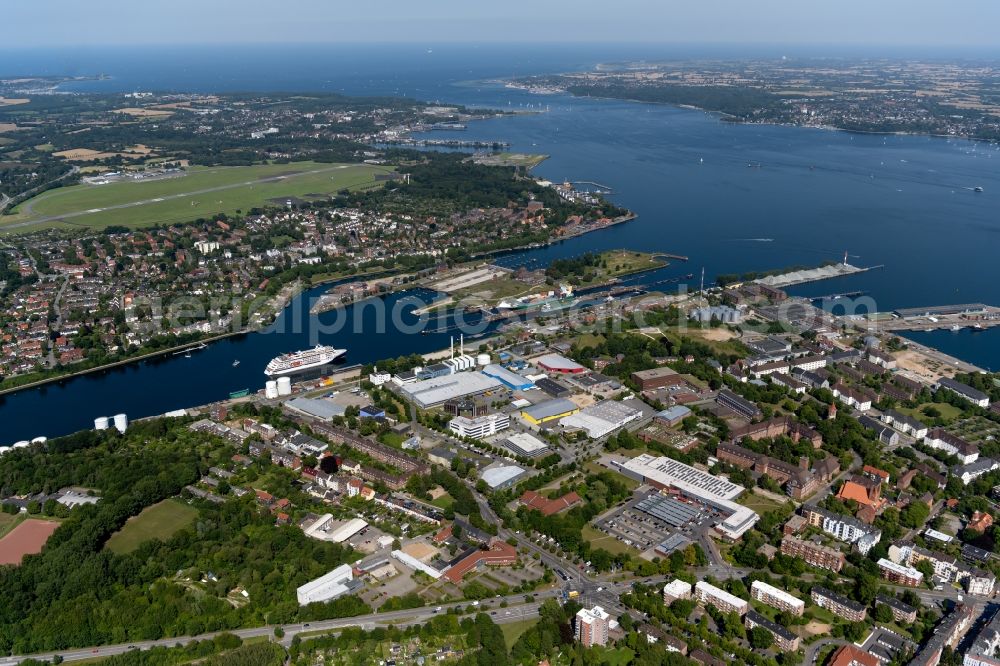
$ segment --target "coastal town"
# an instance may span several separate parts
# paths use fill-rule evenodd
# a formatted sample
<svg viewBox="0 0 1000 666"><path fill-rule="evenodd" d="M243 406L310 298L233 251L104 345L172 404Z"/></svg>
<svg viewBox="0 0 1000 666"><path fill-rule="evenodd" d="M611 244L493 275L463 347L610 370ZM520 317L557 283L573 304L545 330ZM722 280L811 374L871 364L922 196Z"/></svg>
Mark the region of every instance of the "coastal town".
<svg viewBox="0 0 1000 666"><path fill-rule="evenodd" d="M631 156L671 217L657 220L616 192L629 178L583 173L571 158L543 155L591 105L602 113L638 100L718 111L729 121L978 139L1000 141L993 66L939 62L782 60L623 61L572 72L490 79L490 93L604 98L559 111L558 122L512 140L491 134L498 121L544 120L549 108L310 93L81 92L73 86L106 82L104 75L0 77L0 408L0 666L47 666L73 662L111 666L514 666L989 666L1000 664L1000 374L960 346L986 346L1000 324L1000 305L945 273L943 289L914 281L906 301L879 308L871 294L905 273L889 273L881 255L833 246L802 163L793 182L808 214L794 224L824 229L817 241L756 231L765 210L738 210L725 233L713 227L712 201L686 201L681 171L707 170L690 145L642 146ZM760 161L742 166L750 134L741 134L707 191L763 191ZM972 209L988 192L969 185L931 185ZM645 144L637 135L584 131L594 143ZM644 106L625 125L673 123ZM919 226L908 221L893 260L924 256L901 245ZM733 249L710 258L693 235ZM861 207L845 193L842 226ZM724 131L769 132L712 119ZM850 171L850 178L872 188L873 175Z"/></svg>
<svg viewBox="0 0 1000 666"><path fill-rule="evenodd" d="M864 132L925 134L996 141L1000 136L997 107L988 82L996 75L995 65L969 68L957 62L888 60L882 59L855 60L783 57L769 60L713 60L606 63L590 71L516 78L504 83L544 95L566 92L576 95L614 98L691 106L723 114L728 119L737 122L825 127Z"/></svg>
<svg viewBox="0 0 1000 666"><path fill-rule="evenodd" d="M282 529L352 552L350 560L294 588L301 609L325 606L362 618L409 608L420 618L471 610L522 628L513 645L538 638L523 613L547 609L572 627L569 642L611 654L656 649L713 665L731 654L748 663L949 663L958 646L972 641L965 655L992 648L997 564L993 554L995 499L1000 497L1000 390L988 375L963 372L933 373L934 363L873 322L847 323L775 287L785 275L689 294L650 293L512 319L490 337L472 342L459 335L443 354L384 361L178 412L146 422L96 420L94 436L116 440L153 425L203 440L213 464L167 500L174 511L212 511L236 502ZM79 482L54 491L13 493L2 499L5 509L24 520L17 529L103 502L101 488L81 488ZM252 601L261 593L216 566L198 586ZM967 326L994 322L989 307L895 312L897 319L949 315ZM46 441L1 448L2 462L45 454ZM465 286L483 269L458 265L434 279ZM461 655L430 642L444 661ZM226 242L224 233L191 242ZM336 661L338 652L315 648Z"/></svg>

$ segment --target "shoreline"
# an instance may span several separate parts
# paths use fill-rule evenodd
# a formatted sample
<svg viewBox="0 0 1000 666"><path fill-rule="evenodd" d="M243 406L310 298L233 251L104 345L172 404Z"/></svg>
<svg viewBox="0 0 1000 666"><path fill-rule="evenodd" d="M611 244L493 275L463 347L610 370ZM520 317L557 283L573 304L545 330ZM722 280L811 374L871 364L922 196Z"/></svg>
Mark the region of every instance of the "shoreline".
<svg viewBox="0 0 1000 666"><path fill-rule="evenodd" d="M751 125L823 130L865 135L924 137L943 139L958 139L995 145L1000 141L964 135L955 135L926 132L871 130L841 127L826 124L820 125L801 124L775 121L751 122L727 112L716 109L711 109L687 103L661 102L622 97L577 94L563 88L550 89L545 92L538 91L526 86L504 85L507 87L540 96L555 95L566 95L579 99L592 99L606 101L614 101L670 107L701 112L717 116L726 122L742 125Z"/></svg>
<svg viewBox="0 0 1000 666"><path fill-rule="evenodd" d="M37 380L9 388L0 388L0 398L20 392L124 366L161 356L202 344L210 344L234 336L259 332L260 328L247 327L239 330L215 334L159 350L81 370L77 370ZM556 242L598 231L635 219L638 215L630 212L630 214L616 218L612 222L597 229L591 229L555 239L551 239L545 243L485 252L475 257L490 257L505 252L515 253L548 246ZM307 290L333 283L364 279L380 272L376 271L372 273L327 278L304 286L300 281L286 298L281 298L273 314L275 318L292 300ZM389 271L383 275L387 276L396 275L398 272ZM262 327L274 322L272 320Z"/></svg>

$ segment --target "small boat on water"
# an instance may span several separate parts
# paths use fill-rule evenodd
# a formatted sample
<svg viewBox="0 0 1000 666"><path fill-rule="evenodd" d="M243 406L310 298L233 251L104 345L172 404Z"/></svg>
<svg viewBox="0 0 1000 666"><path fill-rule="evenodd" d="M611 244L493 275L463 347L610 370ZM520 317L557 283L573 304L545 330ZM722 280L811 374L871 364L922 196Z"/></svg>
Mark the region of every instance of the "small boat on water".
<svg viewBox="0 0 1000 666"><path fill-rule="evenodd" d="M237 358L236 360L233 361L232 366L232 367L236 367L239 366L240 362Z"/></svg>

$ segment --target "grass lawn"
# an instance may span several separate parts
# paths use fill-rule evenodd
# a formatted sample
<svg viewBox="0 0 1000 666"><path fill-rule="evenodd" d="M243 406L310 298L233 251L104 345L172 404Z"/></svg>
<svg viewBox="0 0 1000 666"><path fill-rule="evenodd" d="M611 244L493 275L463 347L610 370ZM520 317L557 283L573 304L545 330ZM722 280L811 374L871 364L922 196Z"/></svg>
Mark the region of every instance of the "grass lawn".
<svg viewBox="0 0 1000 666"><path fill-rule="evenodd" d="M598 655L594 663L604 664L610 666L625 666L630 663L632 659L635 655L634 651L627 647L615 648L610 648L597 646L592 648Z"/></svg>
<svg viewBox="0 0 1000 666"><path fill-rule="evenodd" d="M403 442L406 438L403 434L387 431L380 434L378 438L381 443L396 448L401 448Z"/></svg>
<svg viewBox="0 0 1000 666"><path fill-rule="evenodd" d="M577 336L576 341L577 346L581 348L590 347L596 347L606 340L605 336L598 334L586 333Z"/></svg>
<svg viewBox="0 0 1000 666"><path fill-rule="evenodd" d="M443 510L447 509L453 505L454 501L452 497L446 493L431 501L431 504Z"/></svg>
<svg viewBox="0 0 1000 666"><path fill-rule="evenodd" d="M0 513L0 537L5 535L24 520L25 514L14 514Z"/></svg>
<svg viewBox="0 0 1000 666"><path fill-rule="evenodd" d="M924 403L915 408L899 408L898 411L918 419L926 419L927 417L922 413L922 409L927 405L936 409L940 412L942 418L948 421L953 420L961 416L962 410L952 405L943 403Z"/></svg>
<svg viewBox="0 0 1000 666"><path fill-rule="evenodd" d="M601 260L607 262L607 269L602 273L605 278L625 275L641 271L649 270L666 266L667 262L660 256L648 253L624 250L611 250L600 253Z"/></svg>
<svg viewBox="0 0 1000 666"><path fill-rule="evenodd" d="M184 176L155 180L94 185L81 184L47 191L18 206L13 214L0 220L0 230L27 231L37 228L70 226L100 228L110 225L141 227L161 223L183 222L220 213L235 214L236 210L243 210L275 203L269 200L291 197L309 198L313 195L330 195L343 188L356 189L376 185L375 173L391 173L393 167L366 165L329 164L312 162L298 162L287 164L267 164L242 167L190 167ZM66 215L64 219L51 219Z"/></svg>
<svg viewBox="0 0 1000 666"><path fill-rule="evenodd" d="M153 539L165 540L194 521L198 513L196 509L176 499L168 499L145 509L138 515L128 520L125 526L109 539L107 547L117 554L124 554L134 551L141 543Z"/></svg>
<svg viewBox="0 0 1000 666"><path fill-rule="evenodd" d="M505 642L509 651L518 638L526 631L533 626L537 624L538 619L530 619L514 622L499 624L504 636Z"/></svg>
<svg viewBox="0 0 1000 666"><path fill-rule="evenodd" d="M581 532L584 539L588 541L593 549L600 548L612 554L624 553L637 554L637 550L626 545L614 537L608 535L594 528L588 524L583 527Z"/></svg>
<svg viewBox="0 0 1000 666"><path fill-rule="evenodd" d="M585 464L585 469L590 472L595 474L603 472L606 472L612 475L619 481L623 483L628 487L630 491L634 491L640 484L637 480L625 476L607 468L594 461L590 461Z"/></svg>
<svg viewBox="0 0 1000 666"><path fill-rule="evenodd" d="M763 514L776 509L779 509L784 505L771 498L755 493L748 493L737 501L738 503L754 510L759 514Z"/></svg>

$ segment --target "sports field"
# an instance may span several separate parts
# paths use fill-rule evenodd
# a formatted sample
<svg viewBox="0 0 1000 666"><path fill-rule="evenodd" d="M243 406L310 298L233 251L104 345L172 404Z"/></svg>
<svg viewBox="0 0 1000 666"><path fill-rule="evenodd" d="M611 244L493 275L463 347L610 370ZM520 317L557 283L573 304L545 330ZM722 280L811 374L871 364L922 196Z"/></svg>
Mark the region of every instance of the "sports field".
<svg viewBox="0 0 1000 666"><path fill-rule="evenodd" d="M29 519L20 523L0 540L0 565L9 564L19 565L25 555L39 553L50 536L59 526L58 522L46 520Z"/></svg>
<svg viewBox="0 0 1000 666"><path fill-rule="evenodd" d="M139 181L127 181L98 185L83 184L47 191L19 205L12 215L0 217L0 232L23 232L55 227L63 228L84 227L100 229L110 225L120 225L135 228L165 223L184 222L220 213L233 214L238 210L247 211L254 207L283 204L286 199L309 199L331 195L342 189L358 189L380 185L387 181L375 181L376 175L392 173L392 167L361 164L335 164L311 162L298 162L285 164L268 164L243 167L190 167L181 176Z"/></svg>
<svg viewBox="0 0 1000 666"><path fill-rule="evenodd" d="M138 515L128 520L123 528L111 536L107 544L109 549L120 555L132 552L143 542L154 539L164 540L193 522L198 513L196 509L176 499L168 499L145 509Z"/></svg>

